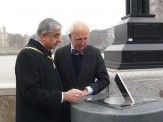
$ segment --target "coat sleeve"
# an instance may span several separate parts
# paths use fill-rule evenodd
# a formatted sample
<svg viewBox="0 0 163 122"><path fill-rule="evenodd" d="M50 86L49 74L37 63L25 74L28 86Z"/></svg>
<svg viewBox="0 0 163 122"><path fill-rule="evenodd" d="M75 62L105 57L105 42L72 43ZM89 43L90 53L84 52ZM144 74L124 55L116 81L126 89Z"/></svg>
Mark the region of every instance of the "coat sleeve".
<svg viewBox="0 0 163 122"><path fill-rule="evenodd" d="M93 92L94 90L93 94L96 94L100 92L109 85L110 82L108 73L107 72L104 61L103 56L102 58L101 54L99 50L95 50L97 51L96 53L96 57L97 63L95 71L95 76L97 80L93 83L90 84L91 88L93 88Z"/></svg>
<svg viewBox="0 0 163 122"><path fill-rule="evenodd" d="M61 101L62 95L61 91L57 91L54 89L49 89L41 88L40 85L40 79L41 77L39 71L38 63L35 59L37 58L35 57L34 57L28 53L23 52L19 54L17 58L15 70L16 76L17 92L21 92L19 93L24 101L25 102L29 102L27 103L52 111L56 111L54 110L60 109L61 105Z"/></svg>

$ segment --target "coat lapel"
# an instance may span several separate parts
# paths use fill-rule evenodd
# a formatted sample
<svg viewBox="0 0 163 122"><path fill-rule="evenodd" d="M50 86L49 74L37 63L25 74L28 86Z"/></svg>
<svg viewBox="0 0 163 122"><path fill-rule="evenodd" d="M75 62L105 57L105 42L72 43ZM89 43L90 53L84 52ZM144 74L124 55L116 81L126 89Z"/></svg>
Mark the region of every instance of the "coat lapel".
<svg viewBox="0 0 163 122"><path fill-rule="evenodd" d="M67 71L65 71L70 73L70 77L72 77L69 79L72 79L72 82L76 81L76 77L73 69L71 57L71 44L67 46L69 47L66 48L65 54L66 52L65 57L65 62L68 64L64 65L68 67L64 68L68 70Z"/></svg>

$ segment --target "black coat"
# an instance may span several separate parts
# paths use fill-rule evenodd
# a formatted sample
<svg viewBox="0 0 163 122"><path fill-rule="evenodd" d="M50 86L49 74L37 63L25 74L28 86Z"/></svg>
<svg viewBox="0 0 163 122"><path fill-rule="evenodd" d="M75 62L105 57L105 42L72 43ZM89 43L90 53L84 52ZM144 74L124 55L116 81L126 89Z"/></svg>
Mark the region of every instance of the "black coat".
<svg viewBox="0 0 163 122"><path fill-rule="evenodd" d="M84 54L82 58L81 66L78 77L76 77L73 66L71 56L71 46L70 44L56 50L54 59L55 63L60 75L63 87L64 92L73 88L77 88L81 90L84 90L86 86L91 86L94 92L94 94L98 93L108 86L109 82L110 83L108 74L105 66L104 61L99 50L96 48L92 46L88 45L87 46L84 50ZM64 118L65 118L63 122L70 122L70 105L68 102L64 102Z"/></svg>
<svg viewBox="0 0 163 122"><path fill-rule="evenodd" d="M62 95L61 90L62 88L59 76L56 70L53 66L52 60L51 60L47 57L49 54L47 49L43 47L40 43L36 41L31 39L28 44L27 46L34 47L40 50L43 54L34 50L30 49L24 49L19 53L17 57L15 69L16 77L16 122L61 122L61 103Z"/></svg>
<svg viewBox="0 0 163 122"><path fill-rule="evenodd" d="M63 90L66 91L72 88L78 88L82 90L87 86L91 86L92 87L95 94L100 92L102 90L107 87L109 83L109 79L104 62L104 61L99 50L96 48L92 46L88 45L87 46L84 50L84 53L81 66L81 69L80 69L78 78L76 78L73 68L72 64L71 55L71 46L70 44L56 50L54 59L55 63L60 75L63 87ZM96 79L96 83L95 81Z"/></svg>

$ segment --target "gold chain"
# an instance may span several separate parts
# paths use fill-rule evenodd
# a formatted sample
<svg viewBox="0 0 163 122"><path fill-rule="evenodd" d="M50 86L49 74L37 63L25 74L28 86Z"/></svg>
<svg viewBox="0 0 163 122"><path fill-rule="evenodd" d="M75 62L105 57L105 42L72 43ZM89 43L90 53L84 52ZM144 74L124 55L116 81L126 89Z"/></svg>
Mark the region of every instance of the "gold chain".
<svg viewBox="0 0 163 122"><path fill-rule="evenodd" d="M25 47L25 49L29 49L33 50L42 54L45 54L43 52L38 49L37 49L33 47ZM53 61L53 58L49 56L46 57Z"/></svg>

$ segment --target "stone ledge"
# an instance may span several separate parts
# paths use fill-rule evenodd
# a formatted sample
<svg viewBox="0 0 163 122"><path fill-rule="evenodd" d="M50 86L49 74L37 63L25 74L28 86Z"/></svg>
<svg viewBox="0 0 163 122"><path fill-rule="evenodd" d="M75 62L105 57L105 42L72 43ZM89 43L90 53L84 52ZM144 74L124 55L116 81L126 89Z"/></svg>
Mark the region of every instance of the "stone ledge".
<svg viewBox="0 0 163 122"><path fill-rule="evenodd" d="M16 101L16 84L14 83L0 83L0 122L15 122L15 117Z"/></svg>
<svg viewBox="0 0 163 122"><path fill-rule="evenodd" d="M122 78L124 81L126 85L130 92L135 93L141 93L150 94L155 96L159 96L163 97L163 93L162 96L160 90L163 89L163 68L154 68L152 69L139 69L123 70L119 70L107 69L108 71L109 77L110 75L110 80L111 82L109 87L109 91L111 94L115 94L119 93L119 90L115 83L114 78L116 73L119 73Z"/></svg>
<svg viewBox="0 0 163 122"><path fill-rule="evenodd" d="M16 89L14 88L2 88L4 89L0 89L0 96L11 96L16 95Z"/></svg>
<svg viewBox="0 0 163 122"><path fill-rule="evenodd" d="M9 96L16 95L16 83L0 83L0 96Z"/></svg>
<svg viewBox="0 0 163 122"><path fill-rule="evenodd" d="M16 101L15 96L0 96L0 104L1 102L0 107L0 122L15 122L15 115Z"/></svg>

